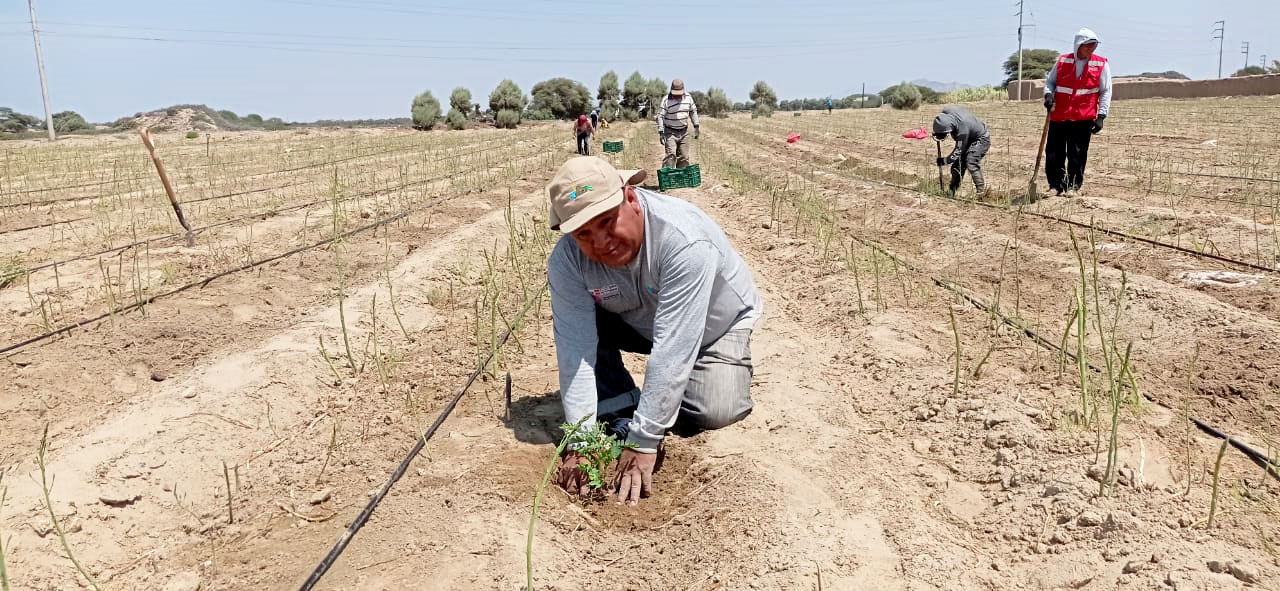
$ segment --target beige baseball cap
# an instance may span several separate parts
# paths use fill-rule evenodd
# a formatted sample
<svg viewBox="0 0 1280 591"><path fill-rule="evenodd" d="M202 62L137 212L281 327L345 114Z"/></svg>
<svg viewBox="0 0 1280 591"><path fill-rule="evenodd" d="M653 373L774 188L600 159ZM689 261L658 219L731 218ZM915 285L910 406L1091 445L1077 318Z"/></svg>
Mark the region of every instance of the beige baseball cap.
<svg viewBox="0 0 1280 591"><path fill-rule="evenodd" d="M676 79L672 81L671 86L670 94L675 96L679 96L684 94L684 83L682 79Z"/></svg>
<svg viewBox="0 0 1280 591"><path fill-rule="evenodd" d="M628 185L635 185L643 181L647 173L643 170L619 171L604 159L592 156L579 156L566 161L559 169L546 188L550 201L550 228L568 233L572 232L599 215L621 204L624 198L624 188Z"/></svg>

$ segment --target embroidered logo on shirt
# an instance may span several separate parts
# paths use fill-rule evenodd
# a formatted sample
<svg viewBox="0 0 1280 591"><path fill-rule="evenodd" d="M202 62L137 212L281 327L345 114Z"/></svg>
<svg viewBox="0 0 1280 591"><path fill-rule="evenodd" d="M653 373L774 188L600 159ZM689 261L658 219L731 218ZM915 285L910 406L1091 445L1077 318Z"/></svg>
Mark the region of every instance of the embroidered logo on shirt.
<svg viewBox="0 0 1280 591"><path fill-rule="evenodd" d="M652 294L656 295L658 292L658 288L657 290L656 286L646 285L645 290L651 294Z"/></svg>
<svg viewBox="0 0 1280 591"><path fill-rule="evenodd" d="M611 284L600 288L588 290L594 301L598 304L619 297L620 290L617 284Z"/></svg>
<svg viewBox="0 0 1280 591"><path fill-rule="evenodd" d="M581 186L577 186L569 193L568 197L571 201L577 199L580 193L584 193L592 191L593 187L589 185L583 185Z"/></svg>

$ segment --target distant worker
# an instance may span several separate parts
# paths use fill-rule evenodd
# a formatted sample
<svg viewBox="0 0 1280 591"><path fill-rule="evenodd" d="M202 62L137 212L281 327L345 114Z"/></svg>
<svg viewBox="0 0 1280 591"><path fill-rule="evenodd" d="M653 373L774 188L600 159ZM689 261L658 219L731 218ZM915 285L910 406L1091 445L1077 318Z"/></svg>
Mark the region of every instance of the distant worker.
<svg viewBox="0 0 1280 591"><path fill-rule="evenodd" d="M983 121L967 109L957 106L947 106L935 118L933 124L933 136L940 141L950 135L955 141L954 150L946 157L938 157L937 166L951 165L950 191L954 195L960 186L963 174L967 169L974 184L976 195L984 195L985 186L981 163L990 147L990 139L987 126Z"/></svg>
<svg viewBox="0 0 1280 591"><path fill-rule="evenodd" d="M825 103L825 105L829 115L832 113L833 106L833 102L831 98L827 96Z"/></svg>
<svg viewBox="0 0 1280 591"><path fill-rule="evenodd" d="M685 93L684 83L680 78L672 81L670 93L660 104L657 114L657 122L660 139L665 149L664 168L678 167L683 168L690 164L689 157L688 133L690 122L694 130L693 139L699 138L699 125L697 108L691 96Z"/></svg>
<svg viewBox="0 0 1280 591"><path fill-rule="evenodd" d="M577 141L577 153L580 155L589 155L589 151L590 141L594 134L594 128L587 115L580 115L574 126L574 131Z"/></svg>
<svg viewBox="0 0 1280 591"><path fill-rule="evenodd" d="M591 111L590 116L590 121L593 129L598 129L600 122L600 109L597 107Z"/></svg>
<svg viewBox="0 0 1280 591"><path fill-rule="evenodd" d="M1049 113L1050 121L1045 151L1046 159L1045 169L1048 185L1060 195L1076 193L1082 185L1091 137L1103 130L1103 121L1108 115L1112 94L1111 72L1107 59L1094 53L1100 41L1091 29L1081 28L1074 37L1074 52L1063 54L1058 58L1056 66L1047 72L1044 99L1044 104Z"/></svg>

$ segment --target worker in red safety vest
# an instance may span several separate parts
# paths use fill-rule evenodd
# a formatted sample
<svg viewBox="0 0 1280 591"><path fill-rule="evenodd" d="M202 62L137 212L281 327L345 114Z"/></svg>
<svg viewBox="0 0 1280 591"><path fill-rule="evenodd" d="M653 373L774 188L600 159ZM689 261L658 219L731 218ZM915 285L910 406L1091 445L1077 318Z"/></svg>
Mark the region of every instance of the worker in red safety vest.
<svg viewBox="0 0 1280 591"><path fill-rule="evenodd" d="M1076 194L1082 185L1091 136L1101 131L1110 106L1112 90L1111 73L1107 59L1095 53L1100 40L1091 29L1081 28L1075 36L1073 53L1061 54L1054 68L1047 71L1044 99L1044 106L1049 110L1050 122L1045 150L1046 160L1045 170L1049 187L1059 194Z"/></svg>

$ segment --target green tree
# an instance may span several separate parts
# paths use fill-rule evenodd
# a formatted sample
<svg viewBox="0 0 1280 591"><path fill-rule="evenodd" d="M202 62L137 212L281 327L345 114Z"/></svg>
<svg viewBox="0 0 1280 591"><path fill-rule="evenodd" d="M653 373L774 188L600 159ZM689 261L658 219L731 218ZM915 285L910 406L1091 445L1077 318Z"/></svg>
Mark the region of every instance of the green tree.
<svg viewBox="0 0 1280 591"><path fill-rule="evenodd" d="M774 90L765 82L762 80L756 82L750 92L749 95L754 105L752 109L753 117L763 116L764 117L771 117L774 111L777 107L777 96Z"/></svg>
<svg viewBox="0 0 1280 591"><path fill-rule="evenodd" d="M654 118L662 102L668 93L668 88L666 83L660 78L655 77L649 80L646 84L645 94L646 114L646 118Z"/></svg>
<svg viewBox="0 0 1280 591"><path fill-rule="evenodd" d="M243 117L243 121L251 125L261 127L264 121L261 115L251 113Z"/></svg>
<svg viewBox="0 0 1280 591"><path fill-rule="evenodd" d="M63 111L52 115L53 122L55 131L59 133L67 133L89 128L90 126L79 114L73 111Z"/></svg>
<svg viewBox="0 0 1280 591"><path fill-rule="evenodd" d="M450 109L446 118L446 123L449 128L453 130L460 130L465 129L466 125L467 117L462 111L455 107Z"/></svg>
<svg viewBox="0 0 1280 591"><path fill-rule="evenodd" d="M636 121L639 116L639 111L645 102L647 83L638 70L628 77L623 86L621 106L623 107L623 117L630 121Z"/></svg>
<svg viewBox="0 0 1280 591"><path fill-rule="evenodd" d="M907 82L903 82L899 84L883 90L880 94L884 101L888 103L896 109L903 110L918 110L922 102L922 97L918 86Z"/></svg>
<svg viewBox="0 0 1280 591"><path fill-rule="evenodd" d="M1052 49L1023 49L1022 79L1027 80L1044 79L1049 69L1054 68L1060 53ZM1009 83L1018 80L1018 53L1014 52L1004 61L1003 70L1007 76L1003 86L1007 87Z"/></svg>
<svg viewBox="0 0 1280 591"><path fill-rule="evenodd" d="M589 111L592 99L589 91L582 83L566 78L558 77L536 83L532 89L531 110L547 112L553 118L563 119L576 117Z"/></svg>
<svg viewBox="0 0 1280 591"><path fill-rule="evenodd" d="M13 133L25 131L31 128L36 128L41 126L43 122L33 116L17 112L10 108L6 107L0 107L0 132L6 132Z"/></svg>
<svg viewBox="0 0 1280 591"><path fill-rule="evenodd" d="M596 97L599 101L599 106L603 115L607 118L614 118L619 111L621 94L617 74L612 70L603 74L600 80Z"/></svg>
<svg viewBox="0 0 1280 591"><path fill-rule="evenodd" d="M275 131L287 129L288 125L279 117L273 117L263 121L263 127L266 129Z"/></svg>
<svg viewBox="0 0 1280 591"><path fill-rule="evenodd" d="M700 91L691 91L689 94L694 102L696 109L701 113L706 113L707 109L707 96L706 92Z"/></svg>
<svg viewBox="0 0 1280 591"><path fill-rule="evenodd" d="M1250 76L1267 74L1267 70L1261 66L1248 66L1238 70L1232 74L1232 77Z"/></svg>
<svg viewBox="0 0 1280 591"><path fill-rule="evenodd" d="M716 87L710 87L707 92L707 99L706 114L714 118L726 117L728 113L732 108L732 104L724 90Z"/></svg>
<svg viewBox="0 0 1280 591"><path fill-rule="evenodd" d="M411 107L411 115L414 128L422 130L430 130L439 118L441 113L441 108L439 102L429 90L418 95L413 101Z"/></svg>
<svg viewBox="0 0 1280 591"><path fill-rule="evenodd" d="M456 87L452 92L450 98L450 106L464 115L470 110L472 97L470 91L464 87Z"/></svg>
<svg viewBox="0 0 1280 591"><path fill-rule="evenodd" d="M519 86L509 79L505 79L499 83L495 89L491 92L489 100L490 110L495 113L495 124L500 128L514 128L521 122L521 115L528 103L528 99L523 93Z"/></svg>

